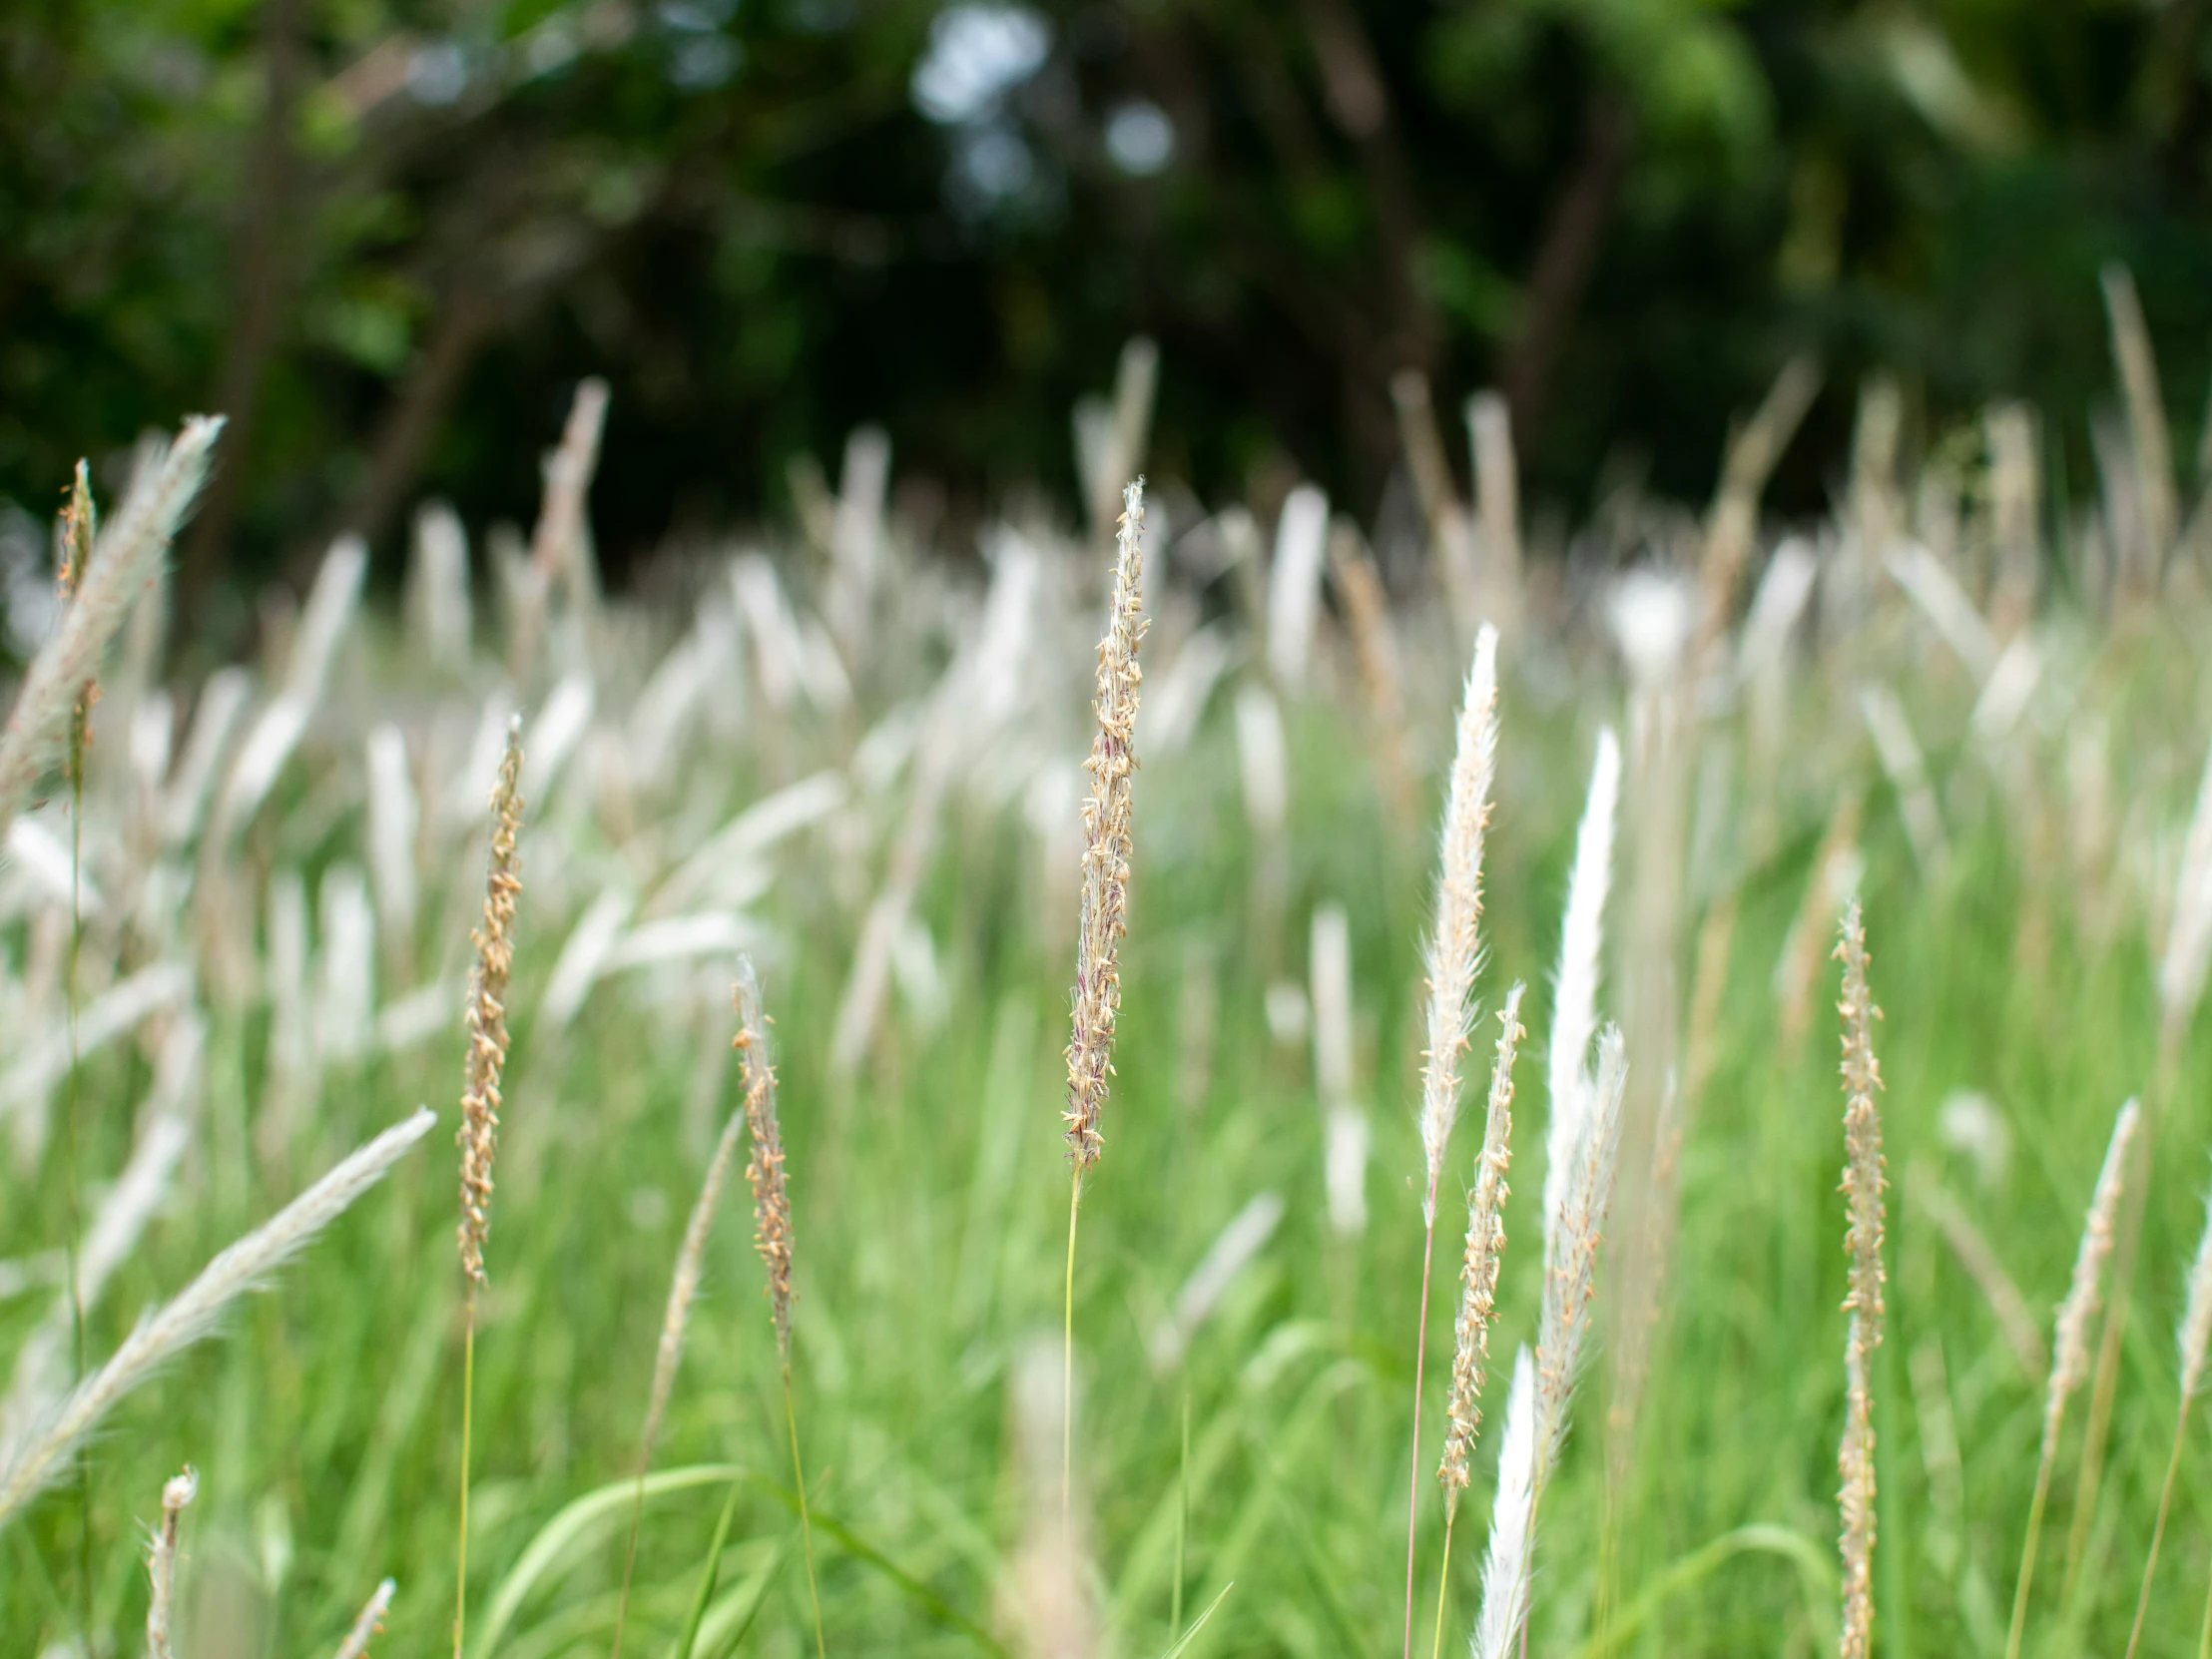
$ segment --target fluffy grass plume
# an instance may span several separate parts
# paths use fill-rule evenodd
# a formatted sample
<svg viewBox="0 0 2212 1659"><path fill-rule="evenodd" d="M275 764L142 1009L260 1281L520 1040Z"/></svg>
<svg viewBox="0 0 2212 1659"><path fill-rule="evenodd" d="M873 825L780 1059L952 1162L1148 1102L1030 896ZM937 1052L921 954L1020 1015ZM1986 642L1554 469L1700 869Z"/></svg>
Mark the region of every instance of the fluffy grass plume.
<svg viewBox="0 0 2212 1659"><path fill-rule="evenodd" d="M2101 1301L2104 1270L2113 1248L2115 1219L2125 1186L2126 1168L2140 1115L2136 1101L2128 1100L2117 1116L2088 1210L2067 1293L2058 1308L2054 1323L2051 1367L2046 1388L2037 1474L2027 1519L2005 1657L2017 1659L2024 1633L2024 1620L2034 1575L2040 1531L2066 1405L2090 1371L2090 1334Z"/></svg>
<svg viewBox="0 0 2212 1659"><path fill-rule="evenodd" d="M1877 1096L1883 1086L1872 1038L1873 1022L1881 1016L1871 997L1862 909L1856 897L1847 907L1836 954L1843 963L1842 1015L1846 1161L1843 1183L1849 1217L1846 1244L1851 1260L1844 1310L1849 1316L1846 1355L1846 1420L1839 1453L1842 1580L1840 1659L1870 1659L1873 1630L1872 1566L1876 1525L1876 1470L1871 1372L1874 1352L1883 1340L1884 1290L1885 1171Z"/></svg>
<svg viewBox="0 0 2212 1659"><path fill-rule="evenodd" d="M1120 998L1118 952L1125 927L1132 840L1133 731L1140 695L1139 645L1148 626L1142 616L1143 480L1127 485L1120 522L1107 630L1098 647L1095 706L1097 730L1086 766L1094 787L1083 808L1084 846L1071 1037L1066 1053L1068 1084L1065 1136L1077 1181L1096 1161L1104 1145L1099 1125L1112 1071L1112 1051Z"/></svg>
<svg viewBox="0 0 2212 1659"><path fill-rule="evenodd" d="M1573 1395L1592 1319L1602 1235L1611 1207L1627 1071L1624 1040L1618 1027L1608 1024L1597 1037L1597 1071L1578 1080L1577 1133L1568 1147L1556 1203L1547 1207L1545 1218L1545 1272L1536 1355L1538 1458L1535 1483L1538 1500L1563 1447Z"/></svg>
<svg viewBox="0 0 2212 1659"><path fill-rule="evenodd" d="M52 1479L67 1456L119 1400L146 1381L160 1366L209 1333L230 1304L297 1252L381 1178L435 1121L435 1113L424 1107L355 1151L263 1227L222 1251L183 1293L143 1319L110 1360L69 1394L49 1416L9 1449L0 1471L0 1522L9 1518Z"/></svg>
<svg viewBox="0 0 2212 1659"><path fill-rule="evenodd" d="M459 1259L467 1285L464 1338L462 1421L453 1659L463 1654L466 1620L468 1513L478 1293L486 1281L483 1253L488 1231L502 1077L508 1049L506 1001L513 957L513 928L520 881L517 841L522 808L520 777L523 758L519 716L508 723L501 761L490 800L490 841L482 918L473 936L476 951L465 1008L467 1040L458 1142L460 1153Z"/></svg>
<svg viewBox="0 0 2212 1659"><path fill-rule="evenodd" d="M1416 1339L1408 1499L1403 1649L1410 1656L1419 1481L1421 1400L1436 1199L1444 1157L1460 1104L1459 1058L1468 1043L1473 987L1481 965L1482 860L1495 773L1498 734L1495 630L1486 625L1479 632L1463 692L1439 844L1433 923L1426 953L1425 1047L1419 1125L1426 1173L1422 1209L1424 1245Z"/></svg>
<svg viewBox="0 0 2212 1659"><path fill-rule="evenodd" d="M502 1075L509 1046L505 1004L513 957L513 929L520 879L517 838L523 805L520 789L522 754L520 717L510 723L490 807L490 845L482 919L473 936L476 952L465 1009L467 1040L459 1131L461 1219L458 1228L459 1258L473 1295L485 1282L483 1252L488 1232Z"/></svg>
<svg viewBox="0 0 2212 1659"><path fill-rule="evenodd" d="M1611 1201L1626 1073L1625 1047L1619 1029L1609 1024L1599 1036L1597 1074L1578 1077L1574 1136L1562 1154L1562 1177L1545 1211L1545 1269L1536 1354L1521 1351L1507 1407L1491 1535L1474 1647L1476 1659L1504 1659L1528 1609L1539 1504L1563 1446L1585 1340L1591 1324L1601 1235Z"/></svg>
<svg viewBox="0 0 2212 1659"><path fill-rule="evenodd" d="M32 661L0 738L0 831L5 830L61 754L80 696L97 672L102 657L140 599L156 579L173 536L203 484L223 420L220 416L189 418L175 440L149 454L123 504L98 537L86 568L77 576L66 609Z"/></svg>
<svg viewBox="0 0 2212 1659"><path fill-rule="evenodd" d="M1610 728L1600 731L1584 812L1579 826L1563 921L1547 1059L1550 1116L1547 1128L1544 1213L1556 1213L1578 1139L1589 1047L1596 1030L1596 1000L1601 968L1604 911L1609 888L1621 766L1618 742Z"/></svg>
<svg viewBox="0 0 2212 1659"><path fill-rule="evenodd" d="M1503 1209L1508 1192L1514 1059L1518 1042L1525 1033L1517 1018L1524 987L1516 982L1509 991L1502 1009L1486 1113L1485 1131L1469 1201L1445 1444L1437 1476L1446 1489L1448 1515L1469 1479L1468 1460L1480 1420L1479 1399L1485 1377L1489 1331L1505 1239Z"/></svg>
<svg viewBox="0 0 2212 1659"><path fill-rule="evenodd" d="M174 1659L173 1634L176 1560L181 1512L197 1495L198 1476L189 1464L182 1472L165 1483L162 1493L162 1517L149 1549L149 1598L146 1628L148 1659Z"/></svg>
<svg viewBox="0 0 2212 1659"><path fill-rule="evenodd" d="M1491 1524L1482 1581L1482 1599L1471 1647L1472 1659L1508 1659L1526 1610L1537 1472L1535 1367L1525 1346L1518 1353L1506 1405Z"/></svg>
<svg viewBox="0 0 2212 1659"><path fill-rule="evenodd" d="M1148 625L1142 618L1143 480L1139 477L1124 489L1107 629L1098 647L1094 705L1097 729L1086 764L1093 788L1082 809L1084 842L1070 1041L1065 1053L1069 1094L1063 1129L1072 1171L1063 1306L1063 1390L1073 1398L1073 1287L1078 1221L1084 1175L1099 1157L1104 1142L1099 1126L1112 1072L1112 1054L1120 997L1118 951L1125 929L1132 840L1133 736L1142 680L1137 654ZM1067 1503L1072 1462L1072 1412L1062 1414L1063 1503Z"/></svg>
<svg viewBox="0 0 2212 1659"><path fill-rule="evenodd" d="M1431 1225L1445 1150L1460 1107L1459 1057L1467 1046L1472 1015L1472 990L1481 965L1482 861L1495 775L1498 734L1495 630L1485 625L1478 636L1459 714L1447 802L1441 827L1433 927L1426 954L1427 982L1420 1128L1426 1176L1423 1216Z"/></svg>

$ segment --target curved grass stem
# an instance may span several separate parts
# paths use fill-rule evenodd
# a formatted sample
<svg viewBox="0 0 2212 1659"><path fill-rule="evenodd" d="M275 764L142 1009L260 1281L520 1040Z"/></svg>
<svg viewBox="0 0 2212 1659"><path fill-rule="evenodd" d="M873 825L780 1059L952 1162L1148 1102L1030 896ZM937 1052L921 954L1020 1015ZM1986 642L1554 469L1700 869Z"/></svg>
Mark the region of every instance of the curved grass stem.
<svg viewBox="0 0 2212 1659"><path fill-rule="evenodd" d="M1425 1337L1432 1266L1434 1193L1432 1181L1424 1228L1424 1250L1417 1332L1409 1473L1403 1633L1403 1659L1411 1659L1412 1621L1420 1463L1420 1428Z"/></svg>
<svg viewBox="0 0 2212 1659"><path fill-rule="evenodd" d="M819 1659L827 1659L806 1481L802 1466L790 1369L787 1362L782 1371L783 1390L807 1568L812 1612Z"/></svg>
<svg viewBox="0 0 2212 1659"><path fill-rule="evenodd" d="M456 1550L456 1590L453 1641L454 1659L462 1659L465 1631L468 1542L468 1506L471 1450L476 1301L475 1289L472 1282L468 1295L465 1319L463 1400L461 1427L459 1514Z"/></svg>

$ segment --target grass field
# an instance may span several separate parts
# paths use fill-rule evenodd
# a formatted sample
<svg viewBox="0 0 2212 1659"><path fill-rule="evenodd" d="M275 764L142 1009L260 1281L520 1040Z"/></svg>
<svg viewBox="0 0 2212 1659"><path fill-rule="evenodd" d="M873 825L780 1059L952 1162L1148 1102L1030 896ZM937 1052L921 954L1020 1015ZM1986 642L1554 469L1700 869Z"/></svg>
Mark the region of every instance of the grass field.
<svg viewBox="0 0 2212 1659"><path fill-rule="evenodd" d="M0 1317L17 1360L0 1464L36 1436L78 1366L67 1264L83 1255L85 1365L348 1151L427 1101L439 1124L296 1261L121 1402L43 1495L0 1522L0 1646L32 1655L139 1648L163 1482L189 1462L174 1647L186 1659L331 1653L381 1577L398 1583L377 1653L440 1653L452 1643L465 1288L453 1253L462 996L484 881L486 795L508 713L522 713L525 806L504 1111L475 1352L467 1659L542 1659L611 1647L663 1302L711 1148L743 1094L730 993L737 950L755 956L775 1028L796 1237L793 1386L830 1652L1164 1655L1184 1655L1383 1653L1400 1634L1421 1225L1420 1032L1440 794L1470 634L1417 563L1379 618L1359 543L1295 496L1276 534L1154 494L1130 905L1115 1072L1075 1254L1072 1547L1058 1530L1067 1045L1090 686L1111 534L1017 520L985 531L987 560L919 544L861 467L777 554L672 556L655 604L597 598L560 467L534 555L495 548L472 627L451 525L420 524L404 606L358 610L359 561L343 549L250 674L165 693L142 625L108 658L87 758L76 925L68 787L16 818L6 866ZM1530 985L1485 1418L1456 1527L1440 1640L1458 1652L1474 1626L1507 1381L1542 1294L1544 1050L1574 828L1601 726L1619 730L1627 771L1598 1008L1625 1025L1629 1070L1619 1180L1572 1430L1537 1526L1526 1649L1548 1655L1834 1652L1846 1273L1835 927L1849 891L1865 900L1889 1174L1887 1336L1874 1356L1877 1651L2001 1654L2038 1458L2051 1328L2116 1111L2140 1094L2147 1122L2108 1435L2089 1434L2086 1384L2063 1420L2024 1651L2117 1653L2127 1637L2180 1397L2173 1344L2207 1181L2206 1055L2186 978L2160 980L2212 856L2185 834L2208 730L2204 529L2146 463L2086 507L2049 513L1999 419L1903 475L1878 389L1835 518L1783 543L1748 530L1779 417L1751 425L1710 514L1617 501L1560 561L1504 555L1497 502L1429 502L1431 534L1500 625L1500 729L1477 1024L1439 1206L1420 1457L1414 1642L1428 1651L1444 1525L1434 1470L1494 1011L1514 979ZM775 1335L734 1176L645 1490L625 1651L668 1655L714 1570L694 1653L802 1654L815 1645ZM2141 1652L2191 1652L2212 1567L2205 1445L2189 1434ZM1225 1228L1243 1259L1190 1287ZM2079 1476L2089 1442L2110 1445L2092 1503Z"/></svg>

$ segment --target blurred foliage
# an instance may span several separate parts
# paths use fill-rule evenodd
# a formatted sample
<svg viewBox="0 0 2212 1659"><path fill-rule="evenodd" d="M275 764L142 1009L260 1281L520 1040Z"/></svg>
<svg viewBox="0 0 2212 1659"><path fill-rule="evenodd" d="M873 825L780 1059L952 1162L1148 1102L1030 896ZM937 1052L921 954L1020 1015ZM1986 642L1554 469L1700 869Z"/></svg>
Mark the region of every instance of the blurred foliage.
<svg viewBox="0 0 2212 1659"><path fill-rule="evenodd" d="M1303 469L1371 511L1395 455L1387 376L1420 365L1447 409L1479 383L1507 388L1539 489L1571 496L1641 468L1663 490L1702 494L1723 429L1793 349L1817 349L1831 374L1781 499L1812 506L1834 481L1862 371L1902 371L1931 429L2001 393L2033 397L2085 475L2085 413L2110 383L2094 274L2112 258L2135 268L2185 447L2197 431L2212 314L2206 0L1285 0L940 4L902 0L15 0L0 18L0 494L43 505L80 452L112 455L182 409L221 406L235 417L225 471L186 560L187 601L223 635L202 597L297 560L348 523L389 544L422 492L450 494L472 521L529 513L543 449L580 374L606 374L616 395L596 513L603 553L617 569L670 531L781 507L785 462L871 418L890 428L902 473L958 508L1023 479L1073 494L1067 411L1136 329L1161 340L1165 369L1153 461L1215 494Z"/></svg>

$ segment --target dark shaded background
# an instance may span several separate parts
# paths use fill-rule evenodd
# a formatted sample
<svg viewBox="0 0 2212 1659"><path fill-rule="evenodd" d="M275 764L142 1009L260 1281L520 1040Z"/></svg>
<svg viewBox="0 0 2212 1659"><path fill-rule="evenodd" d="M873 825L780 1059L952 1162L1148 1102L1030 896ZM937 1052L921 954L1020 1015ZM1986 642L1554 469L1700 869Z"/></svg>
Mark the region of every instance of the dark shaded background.
<svg viewBox="0 0 2212 1659"><path fill-rule="evenodd" d="M2055 487L2088 477L2087 417L2111 382L2095 273L2113 258L2134 268L2192 477L2212 330L2206 0L1151 0L1144 4L947 5L923 0L15 0L0 11L0 493L43 513L77 454L111 455L188 408L231 412L226 464L184 558L185 610L212 640L245 627L244 585L300 565L335 528L364 528L388 570L411 503L435 491L476 522L531 514L538 466L580 374L605 374L615 392L594 511L602 557L616 579L671 531L787 512L786 463L871 418L888 426L901 478L927 480L956 515L1025 480L1073 502L1071 402L1108 384L1122 339L1142 329L1163 349L1153 462L1216 498L1297 468L1371 514L1395 462L1388 375L1424 367L1446 413L1479 384L1508 391L1534 495L1583 506L1602 478L1641 468L1658 490L1703 495L1728 424L1795 349L1820 353L1828 385L1777 486L1783 507L1814 505L1840 470L1859 377L1878 366L1903 376L1924 441L1997 394L2038 403Z"/></svg>

